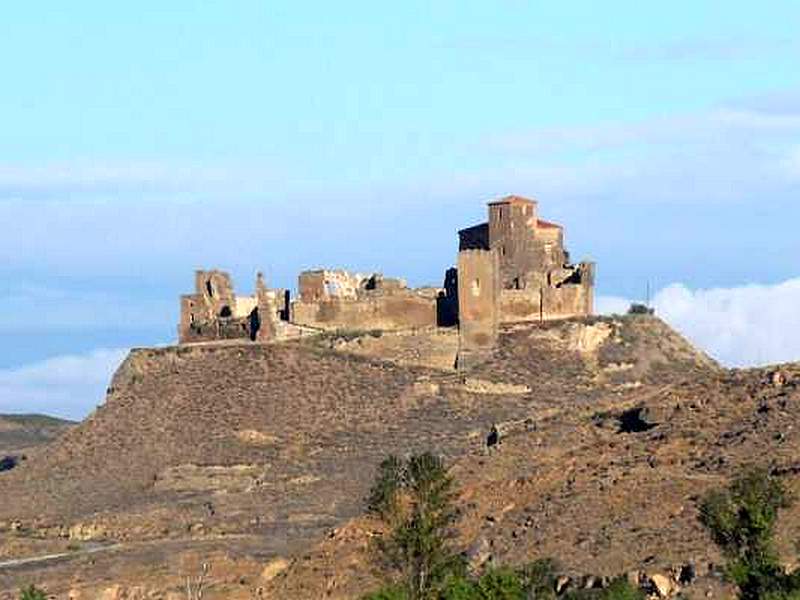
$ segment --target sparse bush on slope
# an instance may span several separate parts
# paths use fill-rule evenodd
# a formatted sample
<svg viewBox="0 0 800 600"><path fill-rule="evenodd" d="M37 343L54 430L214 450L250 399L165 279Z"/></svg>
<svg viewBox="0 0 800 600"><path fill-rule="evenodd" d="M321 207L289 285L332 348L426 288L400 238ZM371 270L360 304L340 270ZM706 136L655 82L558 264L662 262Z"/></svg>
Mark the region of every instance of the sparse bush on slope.
<svg viewBox="0 0 800 600"><path fill-rule="evenodd" d="M21 590L20 600L48 600L45 592L37 588L33 585L30 586Z"/></svg>
<svg viewBox="0 0 800 600"><path fill-rule="evenodd" d="M568 600L645 600L647 597L644 592L632 585L623 577L619 577L612 582L609 586L601 590L578 590L569 592L563 597ZM537 595L533 598L539 598Z"/></svg>
<svg viewBox="0 0 800 600"><path fill-rule="evenodd" d="M701 506L700 519L729 561L726 566L727 576L740 588L740 597L744 600L788 600L800 598L800 577L788 574L780 563L773 542L779 510L791 506L793 499L781 481L763 469L754 469L745 472L736 478L726 490L715 491L707 495Z"/></svg>
<svg viewBox="0 0 800 600"><path fill-rule="evenodd" d="M367 500L368 511L384 520L390 531L376 543L380 566L396 582L366 596L362 600L552 600L556 598L557 569L554 561L543 559L519 569L503 567L491 568L478 577L468 576L464 559L452 548L451 531L455 518L452 489L453 483L441 459L429 453L412 456L406 460L391 455L382 462ZM604 590L575 590L562 597L576 600L640 600L646 597L621 577Z"/></svg>
<svg viewBox="0 0 800 600"><path fill-rule="evenodd" d="M463 561L450 545L450 528L455 519L452 491L452 482L441 458L429 453L410 456L406 461L390 456L381 464L378 476L368 498L368 509L383 519L391 528L388 534L375 543L382 566L399 578L400 586L412 600L432 598L441 589L448 577L461 574L464 569Z"/></svg>

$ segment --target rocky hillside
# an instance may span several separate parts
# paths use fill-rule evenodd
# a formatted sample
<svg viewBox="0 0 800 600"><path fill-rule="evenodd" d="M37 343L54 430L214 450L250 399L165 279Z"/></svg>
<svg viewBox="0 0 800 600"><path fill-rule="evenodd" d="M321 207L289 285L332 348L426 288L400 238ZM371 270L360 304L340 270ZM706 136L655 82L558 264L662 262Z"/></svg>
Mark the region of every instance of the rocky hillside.
<svg viewBox="0 0 800 600"><path fill-rule="evenodd" d="M407 338L316 338L271 345L214 345L133 351L113 379L105 405L83 423L28 460L23 467L0 475L6 501L0 509L0 591L30 580L46 583L55 593L83 592L85 597L116 584L139 587L143 593L177 593L193 559L217 564L216 585L207 597L350 598L373 585L364 549L375 524L361 518L362 500L376 465L388 454L431 449L449 458L460 486L460 541L464 548L480 548L479 556L514 564L542 556L558 557L571 572L596 574L677 569L689 563L702 575L720 558L696 523L696 498L750 460L767 461L793 483L800 464L798 367L734 372L722 369L655 318L628 317L506 327L494 358L466 374L447 369L453 336L421 332L418 346ZM1 560L72 551L64 560L3 567ZM502 442L498 451L487 454L484 440L493 423L499 426ZM781 533L789 540L800 520L790 515Z"/></svg>

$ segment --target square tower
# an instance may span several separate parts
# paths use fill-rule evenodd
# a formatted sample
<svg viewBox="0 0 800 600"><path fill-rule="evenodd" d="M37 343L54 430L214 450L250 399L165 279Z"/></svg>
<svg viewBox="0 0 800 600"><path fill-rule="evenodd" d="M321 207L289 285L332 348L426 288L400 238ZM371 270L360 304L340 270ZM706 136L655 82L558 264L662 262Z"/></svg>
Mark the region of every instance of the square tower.
<svg viewBox="0 0 800 600"><path fill-rule="evenodd" d="M491 250L465 250L458 253L458 273L457 277L459 314L459 345L458 364L459 368L466 368L487 358L495 347L498 335L499 311L499 302L498 257L496 252Z"/></svg>
<svg viewBox="0 0 800 600"><path fill-rule="evenodd" d="M500 284L502 288L525 288L528 273L542 267L535 249L538 218L538 202L518 196L508 196L488 204L488 226L489 248L497 252L500 266Z"/></svg>

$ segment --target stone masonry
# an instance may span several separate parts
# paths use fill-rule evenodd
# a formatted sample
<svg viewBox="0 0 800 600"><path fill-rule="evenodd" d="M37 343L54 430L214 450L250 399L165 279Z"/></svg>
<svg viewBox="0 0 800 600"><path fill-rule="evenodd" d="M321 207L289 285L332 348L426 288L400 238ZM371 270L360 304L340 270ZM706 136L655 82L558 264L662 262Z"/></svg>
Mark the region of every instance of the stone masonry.
<svg viewBox="0 0 800 600"><path fill-rule="evenodd" d="M521 321L540 321L591 315L593 310L595 266L590 262L572 264L564 243L563 227L539 218L537 202L518 196L508 196L488 203L488 221L459 231L458 269L447 269L442 287L409 288L403 279L387 278L378 273L362 274L342 270L322 269L303 271L298 278L298 297L292 301L287 290L267 288L261 275L257 277L255 294L248 296L236 296L230 275L220 270L197 271L195 275L195 294L181 296L180 343L241 339L268 341L284 337L292 330L374 330L397 331L458 325L460 336L459 364L475 363L491 352L495 345L500 324Z"/></svg>
<svg viewBox="0 0 800 600"><path fill-rule="evenodd" d="M302 272L299 277L299 299L291 302L291 321L296 324L323 329L367 329L397 330L428 327L437 326L437 290L428 288L418 290L410 289L402 279L384 278L381 274L362 275L340 270L317 270Z"/></svg>
<svg viewBox="0 0 800 600"><path fill-rule="evenodd" d="M570 263L569 254L564 246L563 228L559 225L538 218L538 202L517 196L509 196L489 203L488 222L459 231L460 251L477 250L492 251L498 255L500 292L498 297L500 322L507 322L556 319L590 315L593 311L594 263L585 262L575 265Z"/></svg>
<svg viewBox="0 0 800 600"><path fill-rule="evenodd" d="M284 290L272 290L267 288L260 272L257 276L255 293L250 296L237 296L234 292L233 283L228 273L217 270L206 271L198 270L195 274L195 294L181 296L181 314L179 328L179 342L183 343L231 339L248 338L253 341L264 341L276 337L278 322L288 314L288 292Z"/></svg>

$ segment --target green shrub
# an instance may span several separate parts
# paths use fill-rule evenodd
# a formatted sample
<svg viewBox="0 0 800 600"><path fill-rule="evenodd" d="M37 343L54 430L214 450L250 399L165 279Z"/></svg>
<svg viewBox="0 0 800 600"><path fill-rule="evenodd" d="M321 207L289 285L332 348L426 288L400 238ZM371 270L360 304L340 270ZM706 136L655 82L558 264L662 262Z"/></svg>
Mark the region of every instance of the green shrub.
<svg viewBox="0 0 800 600"><path fill-rule="evenodd" d="M367 502L368 509L382 518L393 529L376 543L381 566L398 574L410 598L416 600L431 598L449 576L463 574L463 560L450 546L451 526L455 518L452 489L453 483L441 458L429 453L412 456L405 461L390 456L381 465Z"/></svg>
<svg viewBox="0 0 800 600"><path fill-rule="evenodd" d="M800 600L800 591L779 591L775 592L768 592L762 596L762 600Z"/></svg>
<svg viewBox="0 0 800 600"><path fill-rule="evenodd" d="M601 598L604 600L646 600L646 595L640 589L631 585L627 579L623 577L619 577L612 582L603 592Z"/></svg>
<svg viewBox="0 0 800 600"><path fill-rule="evenodd" d="M518 572L523 581L529 596L537 600L551 600L556 598L555 590L558 577L558 566L555 561L548 559L540 559L520 569Z"/></svg>
<svg viewBox="0 0 800 600"><path fill-rule="evenodd" d="M375 592L370 593L362 597L362 600L408 600L408 595L403 587L399 586L387 586Z"/></svg>
<svg viewBox="0 0 800 600"><path fill-rule="evenodd" d="M490 569L479 577L468 577L464 560L451 546L452 528L455 517L451 479L441 458L426 452L404 460L391 455L381 463L366 502L368 511L383 520L389 527L389 532L375 541L378 565L397 582L365 596L361 600L555 600L559 566L551 559L541 559L519 569L503 568ZM644 600L646 595L620 577L604 590L572 590L562 597L577 600Z"/></svg>
<svg viewBox="0 0 800 600"><path fill-rule="evenodd" d="M630 584L625 577L618 577L611 582L606 588L602 589L578 590L571 590L562 597L566 600L646 600L646 594L637 587Z"/></svg>
<svg viewBox="0 0 800 600"><path fill-rule="evenodd" d="M406 465L403 461L394 455L389 455L379 466L378 473L371 488L366 502L368 511L376 515L389 524L394 524L399 515L399 503L400 493L404 483Z"/></svg>
<svg viewBox="0 0 800 600"><path fill-rule="evenodd" d="M31 586L21 590L20 600L48 600L45 592L37 588L33 585L29 585Z"/></svg>
<svg viewBox="0 0 800 600"><path fill-rule="evenodd" d="M739 587L741 599L752 600L794 598L800 588L797 578L786 574L780 563L773 544L774 532L779 510L791 506L793 499L780 481L762 469L752 469L735 478L728 489L709 493L700 506L700 521L707 529L728 560L726 567L727 575Z"/></svg>
<svg viewBox="0 0 800 600"><path fill-rule="evenodd" d="M464 575L459 575L452 575L446 578L442 586L441 590L436 596L438 600L477 600L480 598L477 594L476 584Z"/></svg>
<svg viewBox="0 0 800 600"><path fill-rule="evenodd" d="M491 570L478 579L475 585L477 593L476 598L480 600L524 600L527 596L523 579L518 572L508 569Z"/></svg>
<svg viewBox="0 0 800 600"><path fill-rule="evenodd" d="M646 305L639 303L634 303L629 307L628 314L631 315L652 315L656 312L654 309Z"/></svg>

